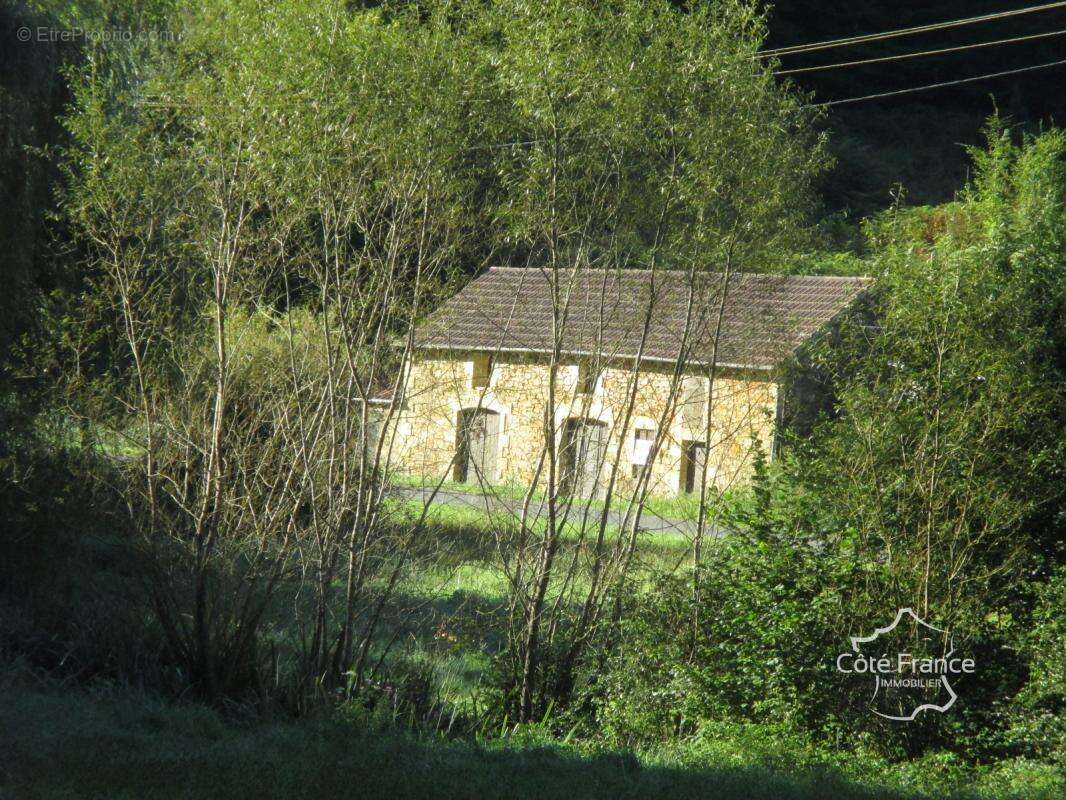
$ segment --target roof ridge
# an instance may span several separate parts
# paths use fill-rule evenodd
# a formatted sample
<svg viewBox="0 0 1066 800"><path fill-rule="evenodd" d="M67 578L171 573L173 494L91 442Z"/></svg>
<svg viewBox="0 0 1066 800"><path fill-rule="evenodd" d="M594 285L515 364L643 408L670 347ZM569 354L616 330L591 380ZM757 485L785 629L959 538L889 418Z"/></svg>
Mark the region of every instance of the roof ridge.
<svg viewBox="0 0 1066 800"><path fill-rule="evenodd" d="M592 267L579 268L586 272L615 272L620 271L634 273L668 272L677 273L683 273L685 270L675 269L658 269L658 270L643 268L614 268ZM514 266L491 266L488 271L516 271L535 270L542 271L548 269L547 267L528 266L524 267ZM575 269L571 267L564 267L561 269Z"/></svg>
<svg viewBox="0 0 1066 800"><path fill-rule="evenodd" d="M855 282L874 281L873 275L842 276L832 275L817 275L744 271L736 271L734 275L774 277L792 279L810 279L819 281L828 280ZM618 268L587 267L579 269L584 272L597 272L601 273L610 272L644 273L648 274L655 273L686 274L687 270L679 269ZM541 271L546 271L548 267L525 266L527 267L491 265L486 272L518 272L530 270ZM715 271L707 271L702 274L722 274ZM575 268L563 267L570 270Z"/></svg>

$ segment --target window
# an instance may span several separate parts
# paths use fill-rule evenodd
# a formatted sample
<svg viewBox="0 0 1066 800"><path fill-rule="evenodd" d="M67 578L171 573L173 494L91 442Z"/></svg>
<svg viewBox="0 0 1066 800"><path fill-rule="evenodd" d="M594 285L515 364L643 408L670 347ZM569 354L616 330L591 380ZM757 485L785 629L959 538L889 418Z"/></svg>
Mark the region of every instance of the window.
<svg viewBox="0 0 1066 800"><path fill-rule="evenodd" d="M595 393L596 388L599 375L598 371L594 369L593 365L587 362L579 362L578 367L576 393L582 395L591 395Z"/></svg>
<svg viewBox="0 0 1066 800"><path fill-rule="evenodd" d="M491 375L493 367L493 356L488 353L478 353L473 356L472 388L487 388L490 384Z"/></svg>
<svg viewBox="0 0 1066 800"><path fill-rule="evenodd" d="M639 478L642 473L650 468L654 460L654 446L655 432L651 429L637 429L634 433L632 456L632 478Z"/></svg>

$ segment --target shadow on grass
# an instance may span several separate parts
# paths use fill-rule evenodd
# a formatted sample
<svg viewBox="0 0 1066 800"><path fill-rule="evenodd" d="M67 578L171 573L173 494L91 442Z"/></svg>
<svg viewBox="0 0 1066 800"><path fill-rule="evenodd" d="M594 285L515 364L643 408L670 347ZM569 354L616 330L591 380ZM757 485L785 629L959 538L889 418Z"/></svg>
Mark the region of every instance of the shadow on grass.
<svg viewBox="0 0 1066 800"><path fill-rule="evenodd" d="M134 694L117 692L95 695L8 688L0 689L0 797L41 798L228 798L243 797L324 800L331 798L566 798L745 798L805 798L903 798L909 795L851 783L830 771L810 771L790 776L757 767L710 766L695 769L642 763L628 753L582 756L552 747L482 747L469 743L417 739L396 734L373 736L360 727L333 720L274 723L238 728L224 726L213 712L201 707L167 705Z"/></svg>

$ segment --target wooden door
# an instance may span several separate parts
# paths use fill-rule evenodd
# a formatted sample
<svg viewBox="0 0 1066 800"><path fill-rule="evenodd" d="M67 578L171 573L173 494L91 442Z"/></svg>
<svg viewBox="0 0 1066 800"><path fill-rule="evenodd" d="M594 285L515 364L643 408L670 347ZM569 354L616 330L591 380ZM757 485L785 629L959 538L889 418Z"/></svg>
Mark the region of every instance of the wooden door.
<svg viewBox="0 0 1066 800"><path fill-rule="evenodd" d="M459 482L467 482L490 483L495 481L496 475L500 425L499 414L488 409L478 408L459 411L455 479Z"/></svg>
<svg viewBox="0 0 1066 800"><path fill-rule="evenodd" d="M570 419L565 423L562 439L562 487L565 492L571 492L582 498L590 498L596 495L599 488L599 479L607 445L607 429L605 423L589 419Z"/></svg>
<svg viewBox="0 0 1066 800"><path fill-rule="evenodd" d="M688 493L699 492L704 466L707 456L707 449L704 442L696 441L688 441L683 444L682 475L682 491Z"/></svg>

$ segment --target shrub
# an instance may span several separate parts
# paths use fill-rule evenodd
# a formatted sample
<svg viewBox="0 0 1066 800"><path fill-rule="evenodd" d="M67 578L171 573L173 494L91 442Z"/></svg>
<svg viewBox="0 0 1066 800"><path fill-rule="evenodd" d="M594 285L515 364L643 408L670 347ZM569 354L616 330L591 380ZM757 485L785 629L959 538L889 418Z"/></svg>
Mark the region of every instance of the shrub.
<svg viewBox="0 0 1066 800"><path fill-rule="evenodd" d="M847 563L811 541L786 536L764 523L722 540L699 573L700 603L693 605L693 575L661 577L649 592L636 594L627 611L620 643L601 679L592 687L598 718L609 741L629 746L649 744L692 733L711 721L772 721L802 729L834 727L841 700L838 680L827 680L847 628L841 623L842 597L838 587L846 582ZM748 498L747 513L753 513L756 494ZM734 526L742 517L734 514Z"/></svg>

